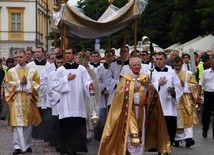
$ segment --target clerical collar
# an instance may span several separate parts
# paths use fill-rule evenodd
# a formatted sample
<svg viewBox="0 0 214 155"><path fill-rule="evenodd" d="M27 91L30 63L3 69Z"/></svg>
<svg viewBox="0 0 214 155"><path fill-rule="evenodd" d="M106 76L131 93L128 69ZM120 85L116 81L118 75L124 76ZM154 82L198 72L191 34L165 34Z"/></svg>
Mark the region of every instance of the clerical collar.
<svg viewBox="0 0 214 155"><path fill-rule="evenodd" d="M56 70L58 67L55 61L54 63Z"/></svg>
<svg viewBox="0 0 214 155"><path fill-rule="evenodd" d="M156 66L155 67L156 71L159 72L168 72L168 68L166 67L162 68L162 69Z"/></svg>
<svg viewBox="0 0 214 155"><path fill-rule="evenodd" d="M25 64L26 65L22 66L18 64L17 63L16 68L23 69L25 69L29 67Z"/></svg>
<svg viewBox="0 0 214 155"><path fill-rule="evenodd" d="M99 61L98 63L90 62L91 65L96 68L99 66L100 66L100 65Z"/></svg>
<svg viewBox="0 0 214 155"><path fill-rule="evenodd" d="M214 71L211 67L210 70L210 72L214 72Z"/></svg>
<svg viewBox="0 0 214 155"><path fill-rule="evenodd" d="M149 61L142 61L142 64L149 64Z"/></svg>
<svg viewBox="0 0 214 155"><path fill-rule="evenodd" d="M108 63L103 63L104 68L106 69L110 68L109 67Z"/></svg>
<svg viewBox="0 0 214 155"><path fill-rule="evenodd" d="M41 60L39 60L35 59L34 61L36 65L40 65L45 66L46 64L46 60L45 59Z"/></svg>
<svg viewBox="0 0 214 155"><path fill-rule="evenodd" d="M79 66L80 65L75 62L71 63L69 63L68 62L63 66L67 69L77 69Z"/></svg>
<svg viewBox="0 0 214 155"><path fill-rule="evenodd" d="M31 59L30 61L26 60L25 62L28 63L32 62L34 60Z"/></svg>
<svg viewBox="0 0 214 155"><path fill-rule="evenodd" d="M117 60L117 64L120 65L122 65L122 61L121 60ZM129 65L129 61L127 59L125 62L124 60L124 65Z"/></svg>
<svg viewBox="0 0 214 155"><path fill-rule="evenodd" d="M73 62L66 62L69 63L71 65L76 61L71 61Z"/></svg>

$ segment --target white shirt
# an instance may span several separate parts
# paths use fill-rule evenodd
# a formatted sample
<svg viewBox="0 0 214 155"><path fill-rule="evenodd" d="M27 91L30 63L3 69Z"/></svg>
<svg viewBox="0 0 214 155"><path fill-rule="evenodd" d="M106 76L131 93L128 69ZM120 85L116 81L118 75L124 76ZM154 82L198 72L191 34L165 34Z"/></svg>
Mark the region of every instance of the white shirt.
<svg viewBox="0 0 214 155"><path fill-rule="evenodd" d="M204 87L204 91L213 92L214 92L214 71L210 68L205 70L204 71L202 74L202 76L199 82L199 84L203 86Z"/></svg>
<svg viewBox="0 0 214 155"><path fill-rule="evenodd" d="M182 70L192 71L191 64L185 64L185 62L182 66Z"/></svg>

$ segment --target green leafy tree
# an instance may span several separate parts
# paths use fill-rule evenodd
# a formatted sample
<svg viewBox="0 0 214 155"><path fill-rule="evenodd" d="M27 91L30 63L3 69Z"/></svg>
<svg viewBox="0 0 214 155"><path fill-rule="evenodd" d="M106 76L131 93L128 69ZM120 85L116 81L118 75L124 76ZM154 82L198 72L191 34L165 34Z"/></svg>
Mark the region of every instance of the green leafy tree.
<svg viewBox="0 0 214 155"><path fill-rule="evenodd" d="M201 34L200 23L200 16L196 11L196 9L198 6L197 0L175 0L174 7L172 22L170 25L171 26L170 37L173 38L173 41L182 43L186 41L190 40L200 35Z"/></svg>
<svg viewBox="0 0 214 155"><path fill-rule="evenodd" d="M174 10L173 1L174 0L150 0L148 5L142 15L141 21L142 25L141 27L141 31L140 31L142 35L145 35L149 37L151 41L156 43L160 45L161 47L165 47L172 42L172 41L169 35L170 29L170 24L172 20L172 14Z"/></svg>
<svg viewBox="0 0 214 155"><path fill-rule="evenodd" d="M196 11L200 16L200 27L203 35L204 34L214 34L214 27L213 29L214 21L214 12L213 14L214 8L214 1L212 0L199 0L198 3L198 8L197 6Z"/></svg>

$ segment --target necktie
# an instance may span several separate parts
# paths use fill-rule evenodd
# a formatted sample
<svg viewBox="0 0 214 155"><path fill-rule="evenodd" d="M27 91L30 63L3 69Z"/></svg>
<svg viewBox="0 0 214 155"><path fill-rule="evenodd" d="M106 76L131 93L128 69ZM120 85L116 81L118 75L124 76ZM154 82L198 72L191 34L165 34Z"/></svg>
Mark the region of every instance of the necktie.
<svg viewBox="0 0 214 155"><path fill-rule="evenodd" d="M190 71L190 68L188 63L187 66L187 70Z"/></svg>

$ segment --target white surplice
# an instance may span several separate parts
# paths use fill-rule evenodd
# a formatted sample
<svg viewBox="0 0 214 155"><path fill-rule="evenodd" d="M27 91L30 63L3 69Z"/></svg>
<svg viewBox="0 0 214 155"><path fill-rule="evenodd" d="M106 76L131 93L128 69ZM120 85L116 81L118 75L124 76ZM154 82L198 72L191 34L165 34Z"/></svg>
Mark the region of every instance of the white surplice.
<svg viewBox="0 0 214 155"><path fill-rule="evenodd" d="M103 89L106 89L106 76L108 69L105 68L104 65L100 65L97 69L97 73L99 84L100 93L101 93L105 90ZM101 94L99 102L99 106L100 110L102 108L106 108L107 106L107 97L105 95Z"/></svg>
<svg viewBox="0 0 214 155"><path fill-rule="evenodd" d="M116 60L115 62L112 62L108 71L106 75L106 86L107 90L109 93L108 101L107 104L108 106L111 105L112 101L115 91L116 86L119 78L122 67L122 65L118 64Z"/></svg>
<svg viewBox="0 0 214 155"><path fill-rule="evenodd" d="M170 67L166 66L167 69L168 67L168 71L166 72L157 72L155 68L154 71L152 75L152 82L155 88L158 92L160 99L163 111L164 116L178 116L177 110L177 106L176 105L180 99L183 93L183 89L179 79L174 70L173 71ZM176 96L175 99L170 96L167 91L168 87L173 87L175 88L175 92ZM165 77L167 81L165 85L161 86L159 86L158 81L161 77Z"/></svg>
<svg viewBox="0 0 214 155"><path fill-rule="evenodd" d="M56 69L52 71L51 71L48 78L47 89L47 102L49 102L51 106L52 110L52 115L54 116L58 116L58 104L60 100L61 96L61 93L55 90L54 90L52 86L53 86L54 82L59 80L59 77L57 77L57 69Z"/></svg>
<svg viewBox="0 0 214 155"><path fill-rule="evenodd" d="M45 69L42 71L41 76L40 95L41 93L40 97L41 95L41 108L44 109L51 108L51 105L49 100L48 99L48 82L50 75L50 73L56 69L56 67L55 63L51 63L51 64L46 65Z"/></svg>
<svg viewBox="0 0 214 155"><path fill-rule="evenodd" d="M79 65L77 69L67 69L63 66L59 67L57 70L56 76L57 76L59 80L58 81L54 81L53 86L52 88L56 91L60 92L61 94L60 102L58 104L58 109L59 119L62 119L68 117L79 117L86 118L87 114L85 96L86 94L89 98L89 94L90 96L89 87L90 83L92 83L92 80L87 71L86 68L81 65ZM68 81L68 77L67 77L69 73L74 74L76 75L75 79Z"/></svg>
<svg viewBox="0 0 214 155"><path fill-rule="evenodd" d="M42 79L45 79L43 78L42 77L42 71L46 69L45 68L49 65L49 61L48 63L47 61L45 65L35 65L37 64L33 61L31 61L31 62L27 64L27 66L34 69L39 73L40 77L40 84L41 82L40 87L42 83ZM42 89L39 89L39 93L38 104L37 103L38 107L42 107L42 91L41 93Z"/></svg>

